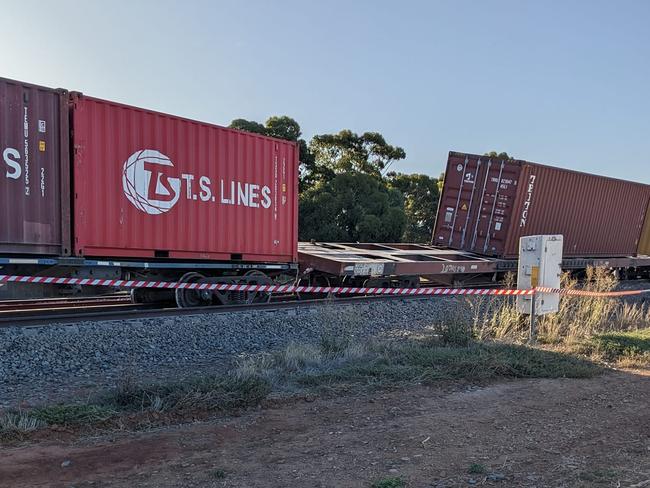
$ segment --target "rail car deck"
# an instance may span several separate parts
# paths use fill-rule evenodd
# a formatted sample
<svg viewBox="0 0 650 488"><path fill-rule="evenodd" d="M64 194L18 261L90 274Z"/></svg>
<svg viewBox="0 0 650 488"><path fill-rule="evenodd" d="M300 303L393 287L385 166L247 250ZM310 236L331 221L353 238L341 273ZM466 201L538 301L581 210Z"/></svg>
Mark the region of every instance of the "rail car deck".
<svg viewBox="0 0 650 488"><path fill-rule="evenodd" d="M312 268L316 271L333 276L352 278L390 276L398 277L407 276L418 276L445 283L461 277L496 274L517 270L517 260L492 258L466 252L420 244L398 243L400 244L303 242L298 244L298 252L301 269ZM562 266L564 270L578 270L593 266L601 266L617 269L650 269L650 256L623 256L619 257L597 258L564 258Z"/></svg>
<svg viewBox="0 0 650 488"><path fill-rule="evenodd" d="M299 260L302 268L310 267L322 272L337 276L384 276L435 275L477 273L488 273L496 271L499 261L464 252L417 244L333 243L299 243Z"/></svg>

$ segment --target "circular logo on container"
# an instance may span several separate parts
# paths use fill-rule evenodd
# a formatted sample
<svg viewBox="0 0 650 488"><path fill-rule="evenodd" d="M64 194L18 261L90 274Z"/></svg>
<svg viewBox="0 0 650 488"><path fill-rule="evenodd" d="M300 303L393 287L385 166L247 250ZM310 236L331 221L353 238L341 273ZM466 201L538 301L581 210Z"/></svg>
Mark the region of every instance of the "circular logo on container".
<svg viewBox="0 0 650 488"><path fill-rule="evenodd" d="M458 164L457 166L457 170L458 172L462 172L463 168L463 165L462 164Z"/></svg>
<svg viewBox="0 0 650 488"><path fill-rule="evenodd" d="M165 155L156 150L144 149L134 153L124 162L122 180L124 193L127 198L137 209L150 215L156 215L166 213L179 201L181 185L180 178L171 176L174 167L172 161Z"/></svg>

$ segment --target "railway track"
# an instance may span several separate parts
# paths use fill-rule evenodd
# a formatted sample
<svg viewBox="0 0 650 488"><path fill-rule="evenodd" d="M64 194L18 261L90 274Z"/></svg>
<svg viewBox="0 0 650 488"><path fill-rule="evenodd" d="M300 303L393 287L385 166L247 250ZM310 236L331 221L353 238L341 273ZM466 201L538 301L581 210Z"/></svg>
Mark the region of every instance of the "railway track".
<svg viewBox="0 0 650 488"><path fill-rule="evenodd" d="M97 297L52 298L44 299L16 299L0 301L0 313L23 310L34 310L52 308L57 308L61 309L66 308L116 305L122 303L131 303L131 299L129 295L125 293L120 294Z"/></svg>
<svg viewBox="0 0 650 488"><path fill-rule="evenodd" d="M153 308L155 305L125 303L106 306L99 304L81 308L68 307L52 308L41 308L9 311L0 309L0 328L13 327L39 327L57 324L76 323L86 321L99 321L141 319L190 315L219 314L242 311L259 312L332 304L374 303L380 301L407 299L411 300L432 298L425 296L387 296L358 296L352 297L291 300L263 303L209 306L189 308Z"/></svg>
<svg viewBox="0 0 650 488"><path fill-rule="evenodd" d="M207 306L184 308L162 304L135 304L131 302L130 295L123 293L98 297L87 297L17 300L0 301L0 328L13 327L34 327L88 321L122 320L209 314L221 314L241 311L260 312L332 304L370 303L398 299L432 299L428 296L408 295L382 295L333 297L313 299L297 299L289 295L278 295L273 302L247 304ZM650 288L650 280L630 280L621 282L620 289Z"/></svg>
<svg viewBox="0 0 650 488"><path fill-rule="evenodd" d="M151 305L134 304L127 293L97 297L86 297L12 300L0 301L0 327L15 324L29 323L33 320L35 324L41 320L54 320L58 318L70 320L85 314L119 313L149 309Z"/></svg>

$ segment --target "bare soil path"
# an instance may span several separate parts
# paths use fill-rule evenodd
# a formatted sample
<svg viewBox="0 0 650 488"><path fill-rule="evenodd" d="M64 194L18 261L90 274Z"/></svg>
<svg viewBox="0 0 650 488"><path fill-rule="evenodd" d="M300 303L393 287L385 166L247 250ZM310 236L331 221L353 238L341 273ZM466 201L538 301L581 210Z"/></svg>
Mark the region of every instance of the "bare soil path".
<svg viewBox="0 0 650 488"><path fill-rule="evenodd" d="M44 441L21 447L3 447L0 456L0 487L86 486L109 487L370 487L374 481L388 477L402 477L408 487L494 486L513 487L650 487L650 375L646 372L618 372L591 379L525 380L493 384L482 388L436 388L416 387L372 395L361 394L297 403L248 413L240 417L138 433L69 440L57 439L57 432ZM468 474L471 465L475 471L485 472Z"/></svg>

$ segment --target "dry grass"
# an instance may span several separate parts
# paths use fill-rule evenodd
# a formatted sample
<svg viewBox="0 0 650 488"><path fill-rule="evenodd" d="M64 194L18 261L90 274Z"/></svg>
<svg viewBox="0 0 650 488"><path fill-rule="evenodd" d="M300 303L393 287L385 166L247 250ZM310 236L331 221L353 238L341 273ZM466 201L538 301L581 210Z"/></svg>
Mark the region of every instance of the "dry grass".
<svg viewBox="0 0 650 488"><path fill-rule="evenodd" d="M559 312L539 317L537 327L539 341L549 344L569 344L582 341L595 335L613 331L626 331L650 327L650 308L640 303L632 303L614 298L563 296L560 301ZM473 323L474 335L480 339L498 339L519 342L528 339L529 327L528 317L518 313L515 299L497 297L469 299L470 308L473 312ZM619 284L615 276L604 268L588 268L584 280L579 281L566 273L562 277L562 289L580 289L588 291L606 292L614 290ZM514 280L511 276L506 286L513 286Z"/></svg>
<svg viewBox="0 0 650 488"><path fill-rule="evenodd" d="M367 355L371 343L363 343L345 338L336 338L326 334L321 339L319 344L313 344L291 343L281 350L266 354L262 354L240 360L234 374L235 378L242 380L251 377L260 378L269 383L275 391L294 392L303 389L293 381L296 376L314 374L335 369Z"/></svg>
<svg viewBox="0 0 650 488"><path fill-rule="evenodd" d="M274 391L296 393L307 391L325 392L358 391L362 388L379 389L408 384L430 384L443 380L484 381L504 377L518 378L557 377L589 377L599 374L601 369L591 362L579 359L571 355L522 346L496 342L488 343L467 342L467 338L454 332L451 336L456 342L450 341L446 334L430 333L420 337L397 341L361 342L343 340L334 344L331 339L322 340L320 345L301 345L293 344L281 351L270 354L264 354L244 360L236 371L237 378L244 379L250 376L263 378L273 385Z"/></svg>
<svg viewBox="0 0 650 488"><path fill-rule="evenodd" d="M622 367L647 367L650 363L650 351L645 350L643 345L650 341L644 334L650 329L650 308L642 302L616 298L561 296L559 312L539 317L537 322L538 340L559 350L586 355L597 361L613 362ZM518 313L515 298L491 297L467 298L472 314L472 328L474 337L483 340L496 340L519 343L527 341L529 337L529 317ZM566 273L562 276L562 288L601 292L608 292L616 289L620 284L612 272L602 268L589 268L584 279L579 281ZM514 275L506 279L506 287L514 287ZM631 341L637 349L627 348Z"/></svg>
<svg viewBox="0 0 650 488"><path fill-rule="evenodd" d="M11 411L0 414L0 435L12 436L33 431L43 427L46 423L32 415L28 412L20 410L21 411Z"/></svg>
<svg viewBox="0 0 650 488"><path fill-rule="evenodd" d="M503 339L522 343L527 337L528 329L526 318L519 313L516 306L516 299L512 297L488 296L480 296L476 297L468 296L466 301L471 313L473 334L478 340ZM509 289L516 288L516 276L512 273L507 273L502 287Z"/></svg>

